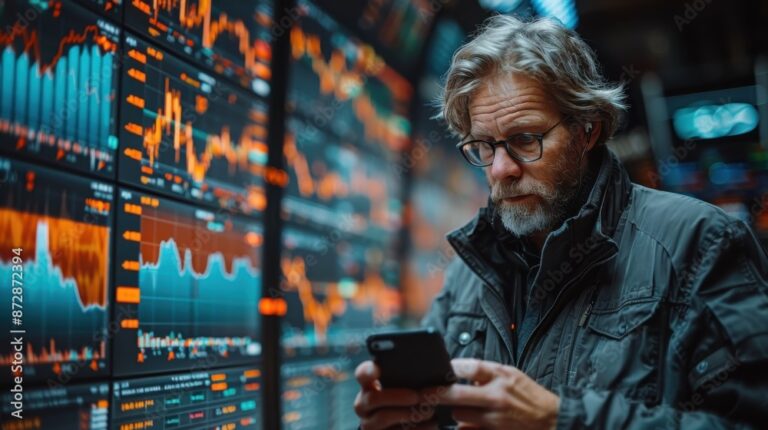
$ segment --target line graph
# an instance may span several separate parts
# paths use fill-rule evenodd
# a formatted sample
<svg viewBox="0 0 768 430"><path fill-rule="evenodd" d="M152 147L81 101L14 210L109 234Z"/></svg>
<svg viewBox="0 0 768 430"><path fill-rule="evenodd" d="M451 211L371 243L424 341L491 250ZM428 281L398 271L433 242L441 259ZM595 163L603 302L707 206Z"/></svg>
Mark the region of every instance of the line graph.
<svg viewBox="0 0 768 430"><path fill-rule="evenodd" d="M117 62L115 58L120 32L116 26L74 5L52 2L53 6L39 11L40 15L36 20L26 24L15 17L32 7L28 0L5 5L0 14L0 82L0 148L65 163L77 168L109 176L113 173L114 153L117 147L115 116L116 109L115 98Z"/></svg>
<svg viewBox="0 0 768 430"><path fill-rule="evenodd" d="M124 102L121 136L125 148L120 153L121 179L139 185L246 213L263 210L266 204L262 184L267 158L266 134L267 110L265 102L218 81L211 76L185 65L164 52L129 36L126 40L126 48L123 86Z"/></svg>
<svg viewBox="0 0 768 430"><path fill-rule="evenodd" d="M182 52L216 72L234 79L263 97L269 93L271 49L269 29L272 23L272 2L261 0L254 2L237 2L221 0L154 0L148 1L136 0L127 5L126 22L131 26L169 48Z"/></svg>
<svg viewBox="0 0 768 430"><path fill-rule="evenodd" d="M281 261L281 268L284 277L281 288L286 294L288 312L285 322L283 342L287 347L316 346L330 344L343 344L356 334L377 327L382 327L392 324L400 309L400 296L396 287L398 275L393 261L387 257L387 252L379 246L364 242L341 240L331 248L322 236L305 229L291 228L284 231L284 255Z"/></svg>
<svg viewBox="0 0 768 430"><path fill-rule="evenodd" d="M66 373L81 377L106 372L106 328L107 324L110 228L112 189L110 185L81 179L22 163L0 158L0 176L9 180L0 183L0 246L0 275L10 280L12 268L10 249L16 247L24 249L24 300L35 305L25 308L25 328L27 332L25 350L25 378L40 379L52 375ZM7 366L11 364L11 352L6 344L0 351L0 365ZM10 303L10 282L0 290L3 300Z"/></svg>
<svg viewBox="0 0 768 430"><path fill-rule="evenodd" d="M261 278L260 259L262 232L259 224L146 195L122 190L120 202L121 209L118 213L119 236L116 274L119 281L116 298L119 310L130 316L121 320L121 329L116 338L116 373L127 374L188 368L201 361L227 363L243 362L260 354L258 308Z"/></svg>
<svg viewBox="0 0 768 430"><path fill-rule="evenodd" d="M310 118L319 118L328 123L328 129L339 137L395 151L405 150L409 145L410 124L407 118L408 108L413 90L409 82L386 64L371 47L354 39L343 29L310 2L300 1L301 18L298 25L291 29L290 37L292 68L289 83L289 99L295 109Z"/></svg>
<svg viewBox="0 0 768 430"><path fill-rule="evenodd" d="M401 206L399 198L400 181L392 173L397 165L390 152L372 153L371 148L361 148L335 140L326 132L295 116L288 119L284 151L289 178L284 205L288 213L297 218L307 219L316 224L387 241L402 223Z"/></svg>

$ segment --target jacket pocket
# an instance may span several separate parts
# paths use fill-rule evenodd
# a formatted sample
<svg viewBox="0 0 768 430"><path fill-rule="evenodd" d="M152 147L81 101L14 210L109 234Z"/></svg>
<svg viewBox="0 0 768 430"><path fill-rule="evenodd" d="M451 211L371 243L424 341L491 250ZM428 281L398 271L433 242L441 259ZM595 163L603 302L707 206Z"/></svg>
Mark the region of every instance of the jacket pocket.
<svg viewBox="0 0 768 430"><path fill-rule="evenodd" d="M609 307L601 309L592 309L589 319L588 327L593 331L607 337L617 340L623 339L627 335L648 321L658 310L660 303L659 298L649 297L644 299L629 300L616 307Z"/></svg>
<svg viewBox="0 0 768 430"><path fill-rule="evenodd" d="M660 376L659 369L663 355L661 325L656 323L661 312L662 301L654 296L644 298L627 300L616 306L608 306L593 310L587 324L588 331L582 339L579 375L580 383L597 389L618 391L630 398L651 404L657 398Z"/></svg>
<svg viewBox="0 0 768 430"><path fill-rule="evenodd" d="M462 314L453 314L448 316L446 331L446 347L451 358L483 358L487 327L488 323L487 319L482 315Z"/></svg>

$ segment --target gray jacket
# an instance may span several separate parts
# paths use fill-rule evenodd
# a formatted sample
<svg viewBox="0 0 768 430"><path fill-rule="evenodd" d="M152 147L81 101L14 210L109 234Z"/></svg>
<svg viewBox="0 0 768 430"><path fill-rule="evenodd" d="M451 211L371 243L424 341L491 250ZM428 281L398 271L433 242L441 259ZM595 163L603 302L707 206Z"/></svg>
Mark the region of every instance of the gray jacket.
<svg viewBox="0 0 768 430"><path fill-rule="evenodd" d="M562 397L557 428L664 429L768 428L768 258L748 227L712 205L684 196L653 190L631 183L620 163L607 149L602 149L602 160L595 184L581 209L546 239L538 274L529 289L526 314L536 315L535 323L519 357L515 351L508 302L509 292L522 289L526 264L514 242L505 244L504 258L489 209L484 208L472 222L447 236L457 255L446 271L445 286L422 323L442 331L451 357L472 357L513 365Z"/></svg>

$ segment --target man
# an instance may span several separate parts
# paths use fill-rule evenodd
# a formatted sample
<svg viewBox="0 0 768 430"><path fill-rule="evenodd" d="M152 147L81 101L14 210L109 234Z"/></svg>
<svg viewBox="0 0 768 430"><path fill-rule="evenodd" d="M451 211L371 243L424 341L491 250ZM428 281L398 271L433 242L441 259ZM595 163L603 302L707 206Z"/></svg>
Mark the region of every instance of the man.
<svg viewBox="0 0 768 430"><path fill-rule="evenodd" d="M621 165L603 144L615 132L623 106L622 88L608 84L600 74L593 52L576 34L546 20L524 23L509 16L491 17L481 33L457 52L448 73L442 115L462 139L458 146L469 163L484 168L491 190L489 204L473 221L447 237L458 255L446 272L446 284L423 323L442 331L458 377L470 383L426 390L380 389L377 367L369 361L359 365L356 375L361 387L355 406L363 430L435 427L434 405L448 405L461 428L514 429L553 428L703 429L765 426L768 421L768 258L746 225L709 204L687 197L648 189L631 183Z"/></svg>

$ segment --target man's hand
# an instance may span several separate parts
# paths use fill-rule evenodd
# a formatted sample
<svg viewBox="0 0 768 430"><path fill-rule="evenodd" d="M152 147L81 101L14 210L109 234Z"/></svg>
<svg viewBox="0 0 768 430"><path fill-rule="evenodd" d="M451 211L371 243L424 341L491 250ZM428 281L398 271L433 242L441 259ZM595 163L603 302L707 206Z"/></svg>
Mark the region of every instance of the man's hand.
<svg viewBox="0 0 768 430"><path fill-rule="evenodd" d="M560 401L559 397L538 384L517 368L493 362L470 359L455 359L451 361L457 378L470 380L475 385L455 384L440 394L439 404L452 406L454 420L458 421L461 429L481 428L486 429L555 429Z"/></svg>
<svg viewBox="0 0 768 430"><path fill-rule="evenodd" d="M438 400L438 394L435 390L382 389L378 379L380 374L377 366L371 361L365 361L358 366L355 372L356 378L361 387L354 404L356 414L361 418L361 430L371 430L390 429L407 430L437 429L436 421L433 419Z"/></svg>

